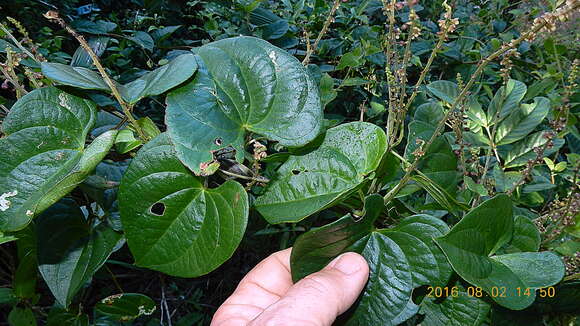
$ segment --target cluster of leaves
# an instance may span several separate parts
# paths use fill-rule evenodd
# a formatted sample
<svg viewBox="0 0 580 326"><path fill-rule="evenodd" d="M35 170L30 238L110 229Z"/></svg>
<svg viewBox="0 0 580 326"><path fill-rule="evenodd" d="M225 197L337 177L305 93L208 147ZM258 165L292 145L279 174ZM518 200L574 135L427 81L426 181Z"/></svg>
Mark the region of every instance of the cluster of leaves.
<svg viewBox="0 0 580 326"><path fill-rule="evenodd" d="M541 9L578 8L577 2L549 4L552 8L514 8L497 0L482 8L459 0L453 15L460 22L457 34L447 34L436 21L451 21L451 8L445 4L362 0L346 4L303 1L190 1L178 9L199 24L156 26L156 18L141 16L131 29L121 28L125 18L107 22L96 12L65 26L92 37L71 56L62 53L54 35L40 46L32 42L20 24L10 21L25 39L18 41L4 24L0 52L7 56L1 70L14 93L3 99L0 175L0 244L17 247L14 275L10 287L0 288L0 304L9 304L9 325L34 325L41 295L36 292L38 273L56 300L46 317L48 325L100 325L172 318L163 297L158 309L154 300L141 293L106 294L91 301L92 318L80 303L91 280L111 264L191 278L206 275L225 263L250 236L278 235L281 246L294 245L291 261L293 277L296 281L318 270L344 251L361 253L372 267L369 282L357 303L339 322L349 325L478 325L500 321L509 324L528 323L529 319L570 322L578 312L578 221L580 217L577 90L578 64L569 61L566 50L549 38L535 44L522 40L516 25L507 26L508 18L541 14ZM392 105L392 89L412 93L409 112L399 123L400 130L391 130L390 120L408 109ZM505 48L499 65L475 66ZM173 11L154 1L145 5L150 13ZM399 28L385 36L390 11ZM188 314L182 324L205 323ZM385 38L404 46L386 48ZM416 88L405 89L406 81L419 81ZM125 251L123 262L110 258ZM444 296L428 289L449 289ZM134 61L142 61L147 69L138 69ZM392 141L399 131L404 142ZM520 45L507 50L516 38ZM314 42L309 35L321 30ZM256 224L261 230L248 235Z"/></svg>

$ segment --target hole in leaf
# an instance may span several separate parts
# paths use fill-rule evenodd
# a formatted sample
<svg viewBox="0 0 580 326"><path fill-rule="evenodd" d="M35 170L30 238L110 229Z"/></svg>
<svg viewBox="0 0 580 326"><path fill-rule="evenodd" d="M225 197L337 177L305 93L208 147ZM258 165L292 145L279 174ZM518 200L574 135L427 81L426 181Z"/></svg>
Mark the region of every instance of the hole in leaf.
<svg viewBox="0 0 580 326"><path fill-rule="evenodd" d="M150 211L153 214L159 216L163 216L163 215L165 211L165 204L160 202L157 202L151 206Z"/></svg>
<svg viewBox="0 0 580 326"><path fill-rule="evenodd" d="M295 175L301 174L299 173L302 171L297 170L292 170L291 172Z"/></svg>
<svg viewBox="0 0 580 326"><path fill-rule="evenodd" d="M222 139L218 137L218 138L215 139L214 142L217 146L221 146L223 144L223 140Z"/></svg>

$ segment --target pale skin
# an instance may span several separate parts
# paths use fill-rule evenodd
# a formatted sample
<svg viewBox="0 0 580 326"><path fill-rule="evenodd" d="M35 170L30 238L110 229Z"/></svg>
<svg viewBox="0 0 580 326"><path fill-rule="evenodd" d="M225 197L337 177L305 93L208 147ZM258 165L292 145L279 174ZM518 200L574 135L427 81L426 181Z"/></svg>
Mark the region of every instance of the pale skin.
<svg viewBox="0 0 580 326"><path fill-rule="evenodd" d="M295 284L292 281L290 271L290 260L291 248L273 254L261 262L244 277L234 292L220 307L214 316L210 326L330 326L338 316L347 310L356 300L367 282L369 274L369 268L367 263L361 255L351 252L343 254L331 262L319 272L310 275Z"/></svg>

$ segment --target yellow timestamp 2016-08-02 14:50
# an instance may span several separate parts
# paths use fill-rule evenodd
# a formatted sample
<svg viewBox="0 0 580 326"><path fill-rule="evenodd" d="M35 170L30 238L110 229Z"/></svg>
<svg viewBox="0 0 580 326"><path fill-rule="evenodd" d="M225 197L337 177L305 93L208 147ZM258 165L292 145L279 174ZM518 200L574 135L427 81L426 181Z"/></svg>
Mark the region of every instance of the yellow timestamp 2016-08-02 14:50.
<svg viewBox="0 0 580 326"><path fill-rule="evenodd" d="M529 296L533 295L534 291L538 290L538 295L543 298L547 297L551 298L555 296L556 292L554 287L538 288L540 289L525 287L517 287L511 290L504 286L495 286L490 288L489 291L484 291L482 287L469 286L462 292L458 286L449 287L445 286L441 287L437 286L429 286L427 289L428 292L426 296L432 298L455 297L462 295L479 298L485 296L497 297L518 296Z"/></svg>

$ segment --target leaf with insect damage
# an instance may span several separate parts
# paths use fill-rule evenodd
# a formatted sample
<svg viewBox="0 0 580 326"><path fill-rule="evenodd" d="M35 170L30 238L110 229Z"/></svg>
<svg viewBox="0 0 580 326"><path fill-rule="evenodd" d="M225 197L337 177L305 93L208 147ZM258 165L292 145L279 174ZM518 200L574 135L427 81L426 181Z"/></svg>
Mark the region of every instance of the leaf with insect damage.
<svg viewBox="0 0 580 326"><path fill-rule="evenodd" d="M121 218L128 244L137 265L181 277L196 277L208 273L229 259L239 244L245 231L248 215L248 198L243 186L232 180L226 182L217 188L207 188L203 183L203 179L195 176L179 161L167 134L161 134L142 148L130 165L121 182L119 193L119 202Z"/></svg>
<svg viewBox="0 0 580 326"><path fill-rule="evenodd" d="M237 150L236 160L242 161L246 131L264 136L285 146L302 146L314 139L319 133L322 123L322 108L317 86L304 66L295 57L263 40L251 37L236 37L210 43L195 50L198 70L192 81L170 92L167 97L167 109L166 122L169 136L175 145L177 155L182 162L197 175L201 175L205 164L213 160L213 152L220 149L231 146Z"/></svg>

